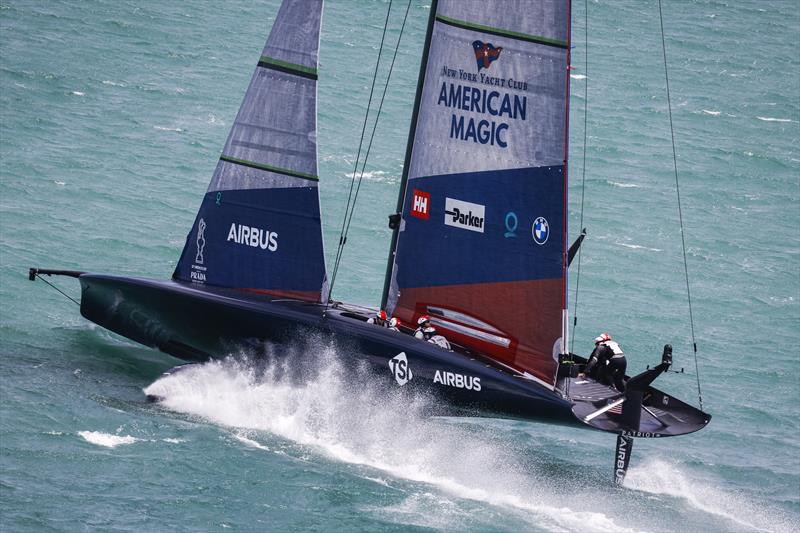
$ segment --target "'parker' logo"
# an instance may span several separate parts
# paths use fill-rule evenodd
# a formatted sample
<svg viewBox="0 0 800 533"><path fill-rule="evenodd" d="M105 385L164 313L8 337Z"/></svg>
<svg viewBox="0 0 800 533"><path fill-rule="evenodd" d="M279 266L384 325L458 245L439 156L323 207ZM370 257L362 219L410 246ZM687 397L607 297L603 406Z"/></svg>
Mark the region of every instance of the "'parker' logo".
<svg viewBox="0 0 800 533"><path fill-rule="evenodd" d="M498 59L503 49L502 47L495 47L490 43L484 43L480 40L476 40L472 44L478 68L478 72L484 68L488 69L493 61Z"/></svg>
<svg viewBox="0 0 800 533"><path fill-rule="evenodd" d="M484 233L485 206L480 204L476 204L446 197L444 223L446 225L477 232Z"/></svg>

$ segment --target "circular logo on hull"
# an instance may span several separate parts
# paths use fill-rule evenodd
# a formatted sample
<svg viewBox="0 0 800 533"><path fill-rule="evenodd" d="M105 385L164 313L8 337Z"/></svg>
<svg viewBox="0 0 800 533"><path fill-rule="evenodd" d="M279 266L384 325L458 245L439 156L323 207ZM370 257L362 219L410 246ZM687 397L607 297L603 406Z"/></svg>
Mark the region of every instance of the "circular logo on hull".
<svg viewBox="0 0 800 533"><path fill-rule="evenodd" d="M534 240L537 244L541 245L545 244L548 239L549 235L549 224L544 217L539 217L535 219L532 228L532 235Z"/></svg>

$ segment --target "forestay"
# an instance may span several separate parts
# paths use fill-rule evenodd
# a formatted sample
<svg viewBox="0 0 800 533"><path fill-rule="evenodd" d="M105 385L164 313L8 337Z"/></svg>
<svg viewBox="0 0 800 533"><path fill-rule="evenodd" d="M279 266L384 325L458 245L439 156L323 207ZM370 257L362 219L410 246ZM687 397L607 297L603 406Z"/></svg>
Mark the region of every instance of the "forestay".
<svg viewBox="0 0 800 533"><path fill-rule="evenodd" d="M402 193L402 215L386 297L387 308L404 321L414 321L420 314L429 314L437 328L453 340L529 373L549 386L554 385L561 340L566 334L566 167L569 30L569 2L562 0L487 2L480 0L441 0L433 5L435 16L423 62L424 77L419 89L417 113L413 119Z"/></svg>
<svg viewBox="0 0 800 533"><path fill-rule="evenodd" d="M316 135L316 95L318 55L322 0L285 0L280 9L230 133L174 274L175 279L203 284L244 289L273 295L320 301L327 296L318 186Z"/></svg>

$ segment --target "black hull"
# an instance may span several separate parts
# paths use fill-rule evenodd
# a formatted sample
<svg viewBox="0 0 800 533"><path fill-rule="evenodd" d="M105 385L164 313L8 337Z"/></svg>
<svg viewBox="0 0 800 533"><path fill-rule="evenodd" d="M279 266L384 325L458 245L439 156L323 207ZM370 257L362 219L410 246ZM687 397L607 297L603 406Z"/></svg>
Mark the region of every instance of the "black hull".
<svg viewBox="0 0 800 533"><path fill-rule="evenodd" d="M80 280L82 289L81 315L101 326L140 343L188 361L204 361L225 356L247 344L257 349L260 342L289 343L313 335L334 338L357 363L365 362L374 370L373 375L392 387L404 381L403 368L398 368L399 382L389 361L404 352L411 377L403 386L422 390L447 400L448 413L538 419L567 424L579 424L572 412L572 403L534 381L475 358L448 351L408 335L375 326L354 318L352 311L342 307L329 308L323 319L323 305L249 294L238 291L200 287L185 283L89 274L82 274ZM444 384L434 383L437 373Z"/></svg>
<svg viewBox="0 0 800 533"><path fill-rule="evenodd" d="M658 437L684 434L703 428L711 416L670 397L671 404L645 408L640 425L634 430L621 424L612 411L591 415L618 393L595 382L590 395L578 393L586 384L568 376L561 377L555 389L529 376L475 354L451 352L407 335L366 323L356 310L340 305L329 307L325 314L323 305L184 283L81 273L79 279L82 287L81 314L86 318L116 333L184 360L198 362L225 356L248 345L256 350L265 343L286 344L316 335L334 341L348 354L346 364L365 364L373 371L368 374L390 386L403 386L442 398L442 414L462 414L530 419L619 433L627 431L638 437ZM665 395L651 386L647 392L652 401L662 402Z"/></svg>

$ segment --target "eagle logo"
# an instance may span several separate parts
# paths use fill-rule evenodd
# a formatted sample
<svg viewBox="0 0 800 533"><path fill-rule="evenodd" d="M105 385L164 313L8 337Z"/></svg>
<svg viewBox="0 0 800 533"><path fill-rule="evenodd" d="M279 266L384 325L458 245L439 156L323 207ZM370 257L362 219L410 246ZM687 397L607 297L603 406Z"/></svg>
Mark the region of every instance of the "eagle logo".
<svg viewBox="0 0 800 533"><path fill-rule="evenodd" d="M484 43L479 40L477 40L472 43L479 73L481 69L488 69L493 61L498 59L503 49L502 47L496 47L490 43Z"/></svg>

